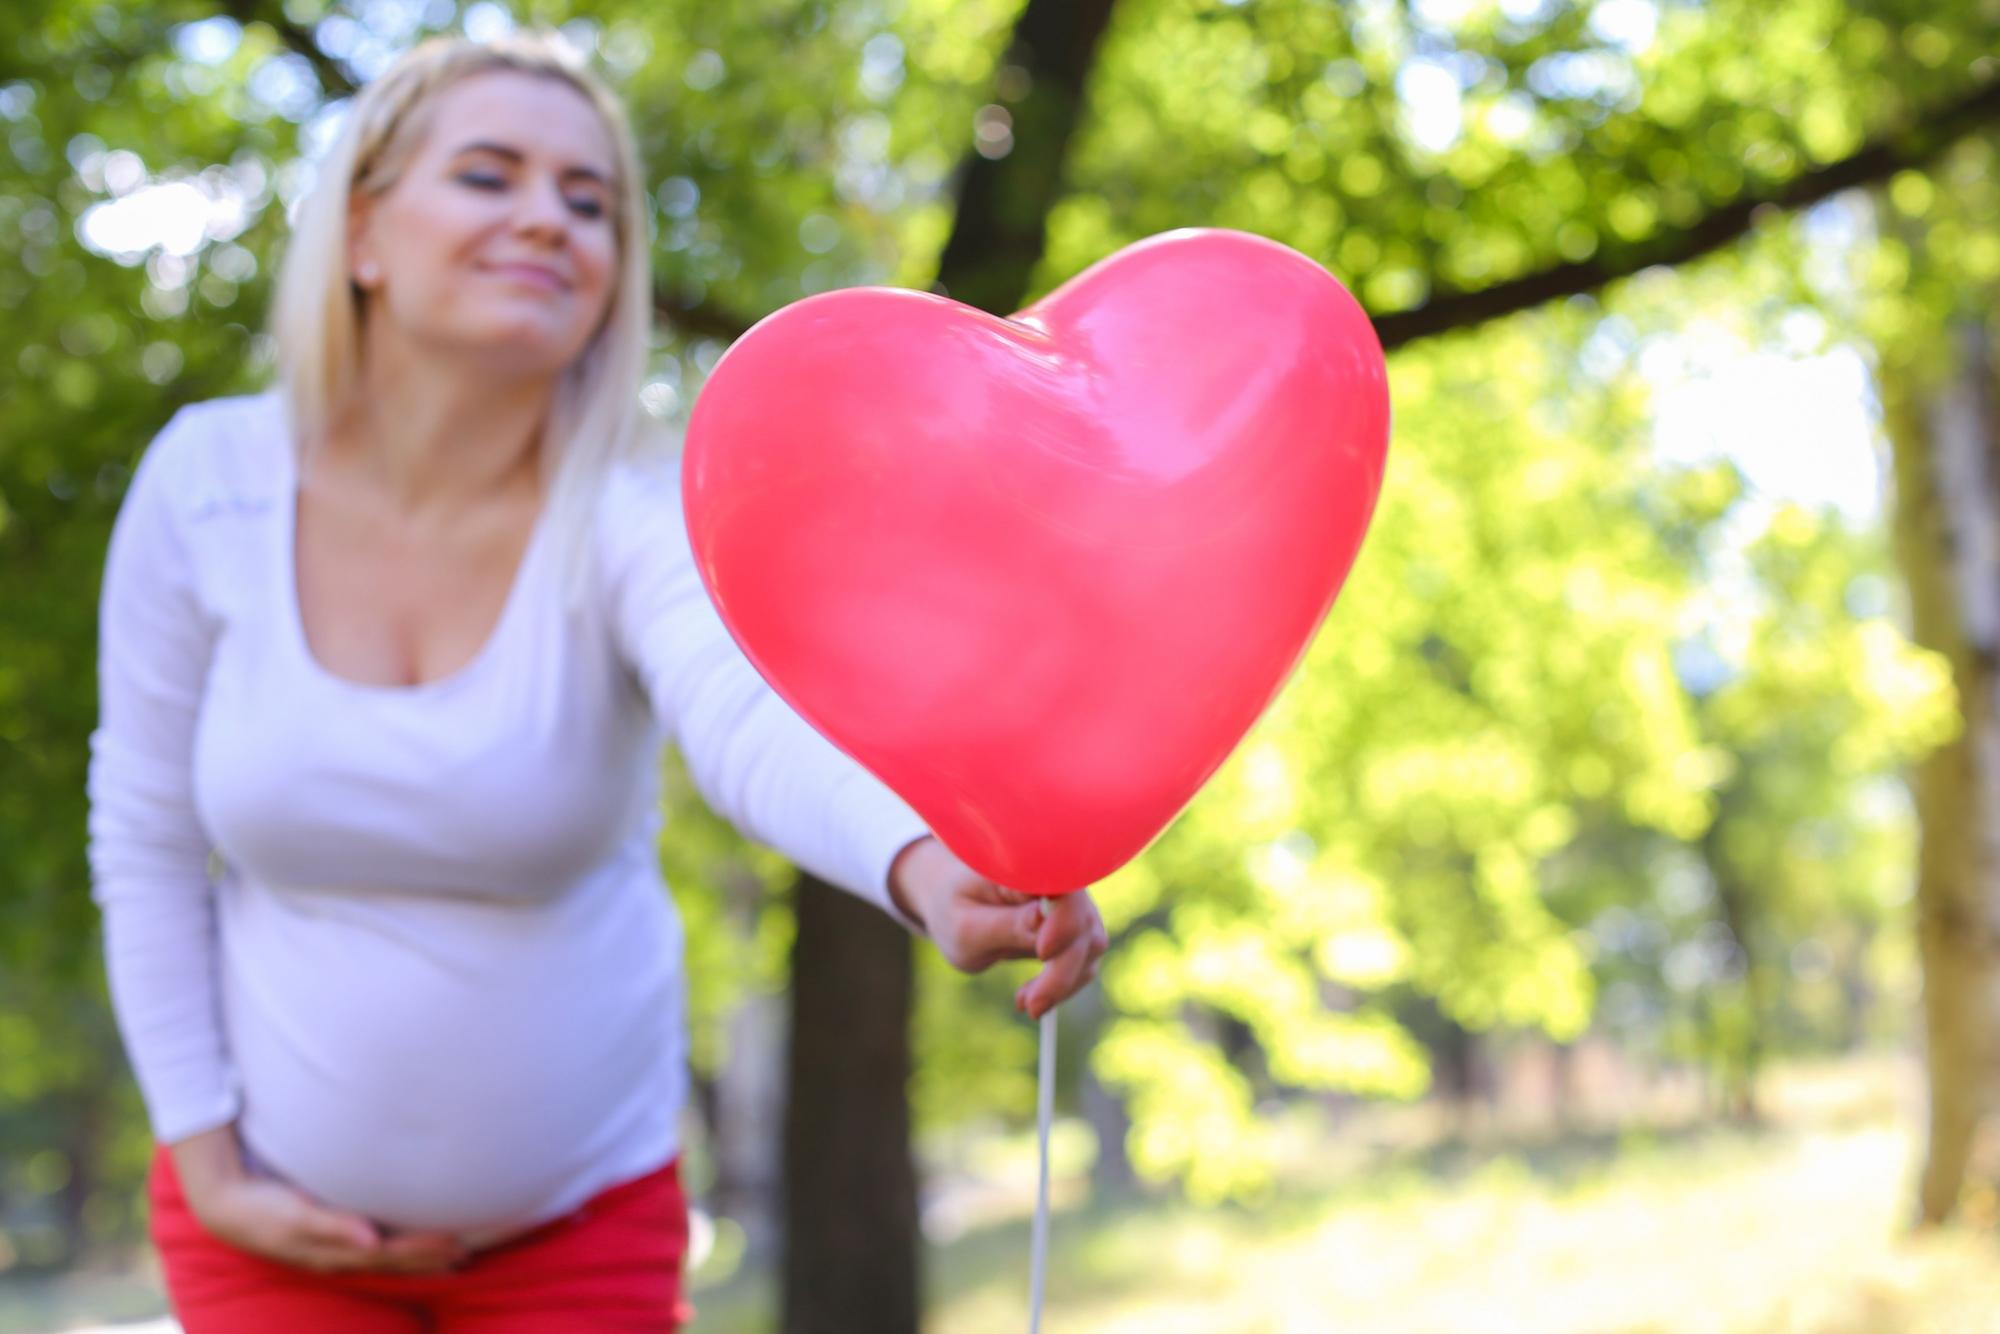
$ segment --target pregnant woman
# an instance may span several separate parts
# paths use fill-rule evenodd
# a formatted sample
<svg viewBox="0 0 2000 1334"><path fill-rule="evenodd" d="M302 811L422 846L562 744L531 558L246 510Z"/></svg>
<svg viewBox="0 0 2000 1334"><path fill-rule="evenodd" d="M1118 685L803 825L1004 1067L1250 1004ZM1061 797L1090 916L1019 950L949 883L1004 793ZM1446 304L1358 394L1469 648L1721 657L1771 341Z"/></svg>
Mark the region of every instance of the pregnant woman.
<svg viewBox="0 0 2000 1334"><path fill-rule="evenodd" d="M671 736L707 800L747 834L880 907L968 972L1014 957L1046 961L1016 1003L1036 1017L1092 979L1106 937L1086 895L1033 901L981 878L943 847L905 804L791 713L742 658L707 599L686 544L674 460L641 447L636 405L651 311L643 188L625 116L612 95L554 37L526 34L487 44L440 38L416 48L355 98L297 216L274 307L281 377L273 393L185 407L144 453L114 528L101 597L101 711L90 768L92 864L116 1012L159 1146L149 1182L153 1232L175 1309L189 1333L671 1330L687 1316L680 1288L687 1213L676 1170L685 1058L681 928L657 869L659 749Z"/></svg>

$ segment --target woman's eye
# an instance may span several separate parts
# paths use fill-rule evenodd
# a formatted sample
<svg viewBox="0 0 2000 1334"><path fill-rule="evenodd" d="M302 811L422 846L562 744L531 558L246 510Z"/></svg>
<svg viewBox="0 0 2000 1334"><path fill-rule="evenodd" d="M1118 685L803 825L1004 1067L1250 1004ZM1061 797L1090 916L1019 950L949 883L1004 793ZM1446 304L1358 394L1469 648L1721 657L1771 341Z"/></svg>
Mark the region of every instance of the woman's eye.
<svg viewBox="0 0 2000 1334"><path fill-rule="evenodd" d="M504 190L506 183L497 176L487 176L481 172L461 172L457 179L479 190ZM570 200L570 207L586 218L603 218L605 206L596 200Z"/></svg>

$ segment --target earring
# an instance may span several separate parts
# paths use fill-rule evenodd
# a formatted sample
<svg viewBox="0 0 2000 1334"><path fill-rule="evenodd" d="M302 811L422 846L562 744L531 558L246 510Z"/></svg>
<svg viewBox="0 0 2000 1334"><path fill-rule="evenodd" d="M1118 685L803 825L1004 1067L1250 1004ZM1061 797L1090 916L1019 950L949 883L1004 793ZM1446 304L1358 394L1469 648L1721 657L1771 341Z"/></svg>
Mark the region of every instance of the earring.
<svg viewBox="0 0 2000 1334"><path fill-rule="evenodd" d="M371 285L377 282L379 278L379 270L376 264L370 260L356 267L355 278L358 283L364 286Z"/></svg>

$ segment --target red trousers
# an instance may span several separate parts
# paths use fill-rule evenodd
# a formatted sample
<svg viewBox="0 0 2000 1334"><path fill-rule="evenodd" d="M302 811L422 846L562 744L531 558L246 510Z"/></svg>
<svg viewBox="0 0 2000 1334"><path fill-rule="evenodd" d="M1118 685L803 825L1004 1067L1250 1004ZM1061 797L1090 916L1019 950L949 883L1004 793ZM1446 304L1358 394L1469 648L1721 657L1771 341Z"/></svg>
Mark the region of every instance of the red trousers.
<svg viewBox="0 0 2000 1334"><path fill-rule="evenodd" d="M175 1313L187 1334L608 1334L668 1334L693 1317L681 1288L688 1233L687 1205L674 1162L645 1176L609 1188L570 1214L474 1255L459 1269L438 1274L364 1273L322 1274L257 1256L219 1240L203 1228L185 1201L169 1153L157 1149L149 1175L150 1227Z"/></svg>

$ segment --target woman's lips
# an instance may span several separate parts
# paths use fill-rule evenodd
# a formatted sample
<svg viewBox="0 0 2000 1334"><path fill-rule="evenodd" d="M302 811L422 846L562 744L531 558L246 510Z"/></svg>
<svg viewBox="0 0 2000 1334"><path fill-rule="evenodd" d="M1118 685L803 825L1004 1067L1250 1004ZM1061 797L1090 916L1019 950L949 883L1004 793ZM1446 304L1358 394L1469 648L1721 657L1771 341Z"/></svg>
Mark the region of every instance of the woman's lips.
<svg viewBox="0 0 2000 1334"><path fill-rule="evenodd" d="M554 270L537 265L516 263L488 265L487 270L499 276L512 279L544 290L559 291L566 289L569 284Z"/></svg>

